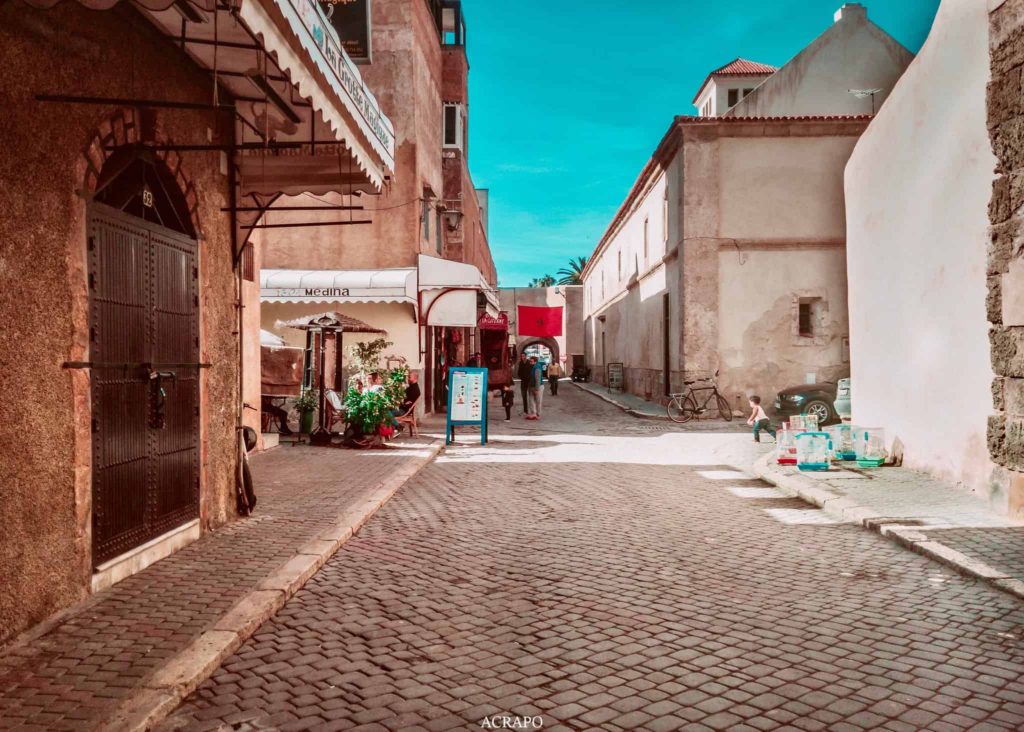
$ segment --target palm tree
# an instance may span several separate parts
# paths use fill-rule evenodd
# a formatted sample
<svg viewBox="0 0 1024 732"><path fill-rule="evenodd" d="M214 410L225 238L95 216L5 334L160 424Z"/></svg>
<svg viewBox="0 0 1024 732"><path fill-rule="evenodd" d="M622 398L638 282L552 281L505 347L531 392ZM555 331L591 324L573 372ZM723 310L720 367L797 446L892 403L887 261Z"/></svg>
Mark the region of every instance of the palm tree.
<svg viewBox="0 0 1024 732"><path fill-rule="evenodd" d="M580 256L570 259L568 267L559 269L557 273L561 279L557 280L559 285L582 285L582 273L588 261L588 257L584 256Z"/></svg>
<svg viewBox="0 0 1024 732"><path fill-rule="evenodd" d="M542 277L531 280L528 286L537 288L550 287L556 285L556 281L555 278L548 274L547 274Z"/></svg>

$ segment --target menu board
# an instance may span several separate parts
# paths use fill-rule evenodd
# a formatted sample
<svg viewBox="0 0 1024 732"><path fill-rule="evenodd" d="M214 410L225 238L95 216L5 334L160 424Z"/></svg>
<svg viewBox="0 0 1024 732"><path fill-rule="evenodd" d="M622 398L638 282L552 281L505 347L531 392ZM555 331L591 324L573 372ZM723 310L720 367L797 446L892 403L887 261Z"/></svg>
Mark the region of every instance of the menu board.
<svg viewBox="0 0 1024 732"><path fill-rule="evenodd" d="M623 369L623 362L607 363L607 383L609 391L615 389L622 391L624 386Z"/></svg>
<svg viewBox="0 0 1024 732"><path fill-rule="evenodd" d="M453 370L451 384L452 402L451 417L452 421L478 421L482 418L484 394L482 373L471 373Z"/></svg>
<svg viewBox="0 0 1024 732"><path fill-rule="evenodd" d="M446 443L450 444L454 438L454 427L460 425L480 426L482 444L487 443L487 384L488 370L484 368L462 367L452 367L448 373L448 407L446 437Z"/></svg>

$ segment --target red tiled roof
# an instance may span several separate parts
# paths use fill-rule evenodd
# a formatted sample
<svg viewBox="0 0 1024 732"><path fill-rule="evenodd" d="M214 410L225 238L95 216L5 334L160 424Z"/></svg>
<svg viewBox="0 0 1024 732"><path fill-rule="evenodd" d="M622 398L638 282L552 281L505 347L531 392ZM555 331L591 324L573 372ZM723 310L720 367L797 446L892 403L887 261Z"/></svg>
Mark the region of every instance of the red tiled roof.
<svg viewBox="0 0 1024 732"><path fill-rule="evenodd" d="M712 78L716 76L754 76L759 75L768 76L778 70L776 67L740 58L736 58L731 62L710 72L699 89L692 102L694 105Z"/></svg>
<svg viewBox="0 0 1024 732"><path fill-rule="evenodd" d="M870 114L860 114L858 115L809 115L775 116L766 117L758 116L703 117L688 115L675 117L676 122L688 124L708 124L754 122L772 123L777 122L808 121L870 121L874 116Z"/></svg>
<svg viewBox="0 0 1024 732"><path fill-rule="evenodd" d="M708 76L729 75L748 75L771 74L778 70L777 67L740 58L738 58L733 61L711 72Z"/></svg>

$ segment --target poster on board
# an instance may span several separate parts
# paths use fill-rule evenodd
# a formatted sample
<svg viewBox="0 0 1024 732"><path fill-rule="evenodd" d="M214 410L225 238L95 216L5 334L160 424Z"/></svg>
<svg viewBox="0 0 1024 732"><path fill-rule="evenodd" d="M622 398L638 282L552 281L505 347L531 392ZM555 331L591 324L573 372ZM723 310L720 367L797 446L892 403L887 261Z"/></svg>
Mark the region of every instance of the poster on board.
<svg viewBox="0 0 1024 732"><path fill-rule="evenodd" d="M481 444L486 444L488 436L487 423L487 388L488 368L450 367L448 374L448 392L446 444L451 444L454 438L454 426L479 426L481 431Z"/></svg>
<svg viewBox="0 0 1024 732"><path fill-rule="evenodd" d="M323 12L337 32L345 51L354 62L368 62L372 61L371 44L371 0L320 0Z"/></svg>

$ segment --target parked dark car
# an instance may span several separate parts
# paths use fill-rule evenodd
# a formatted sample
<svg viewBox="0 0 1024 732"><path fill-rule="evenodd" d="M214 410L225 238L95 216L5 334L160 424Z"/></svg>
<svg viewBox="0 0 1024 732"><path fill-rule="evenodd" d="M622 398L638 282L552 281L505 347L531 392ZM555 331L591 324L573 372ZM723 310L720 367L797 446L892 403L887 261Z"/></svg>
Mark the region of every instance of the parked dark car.
<svg viewBox="0 0 1024 732"><path fill-rule="evenodd" d="M834 404L837 393L837 384L832 382L823 382L813 384L806 384L790 387L779 392L774 403L774 417L777 422L787 421L789 417L800 414L817 416L819 426L840 422Z"/></svg>

